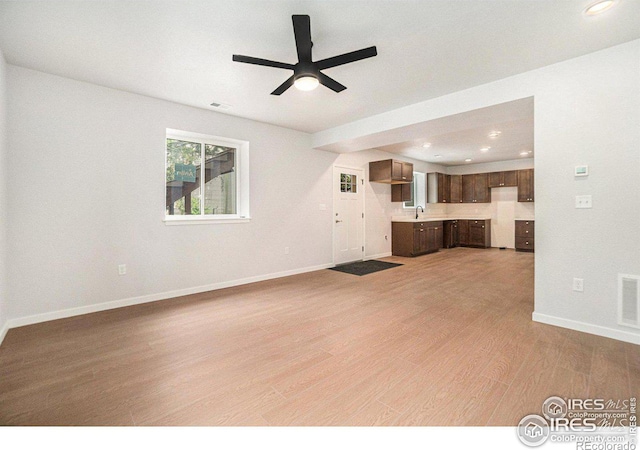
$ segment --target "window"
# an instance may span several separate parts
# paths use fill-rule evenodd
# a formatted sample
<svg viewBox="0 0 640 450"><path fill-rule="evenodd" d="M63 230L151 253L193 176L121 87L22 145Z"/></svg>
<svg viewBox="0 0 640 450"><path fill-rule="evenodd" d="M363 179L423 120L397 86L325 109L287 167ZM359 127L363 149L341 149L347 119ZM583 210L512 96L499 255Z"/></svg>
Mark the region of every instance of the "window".
<svg viewBox="0 0 640 450"><path fill-rule="evenodd" d="M174 130L167 130L165 152L165 221L170 222L181 222L224 221L235 220L244 221L248 220L248 142L239 141Z"/></svg>
<svg viewBox="0 0 640 450"><path fill-rule="evenodd" d="M414 208L418 206L425 206L426 196L426 173L414 172L413 175L413 180L411 184L412 200L404 202L403 207L406 208Z"/></svg>
<svg viewBox="0 0 640 450"><path fill-rule="evenodd" d="M340 173L340 188L341 192L357 193L357 177L356 175Z"/></svg>

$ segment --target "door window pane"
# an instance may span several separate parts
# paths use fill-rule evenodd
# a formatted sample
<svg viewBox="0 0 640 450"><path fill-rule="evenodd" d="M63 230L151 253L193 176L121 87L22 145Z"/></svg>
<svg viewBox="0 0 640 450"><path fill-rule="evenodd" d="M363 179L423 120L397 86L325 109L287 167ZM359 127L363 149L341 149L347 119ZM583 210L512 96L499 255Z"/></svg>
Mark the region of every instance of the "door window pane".
<svg viewBox="0 0 640 450"><path fill-rule="evenodd" d="M341 173L340 180L340 191L342 192L357 193L357 175L347 174Z"/></svg>

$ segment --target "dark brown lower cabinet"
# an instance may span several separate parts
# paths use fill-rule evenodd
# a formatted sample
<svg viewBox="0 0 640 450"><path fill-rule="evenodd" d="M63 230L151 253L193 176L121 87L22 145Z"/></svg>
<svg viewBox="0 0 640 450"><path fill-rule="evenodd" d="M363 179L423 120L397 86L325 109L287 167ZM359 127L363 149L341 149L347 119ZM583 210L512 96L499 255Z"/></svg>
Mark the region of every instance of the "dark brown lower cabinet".
<svg viewBox="0 0 640 450"><path fill-rule="evenodd" d="M459 246L467 246L469 239L469 220L458 220L458 242Z"/></svg>
<svg viewBox="0 0 640 450"><path fill-rule="evenodd" d="M443 247L443 221L426 222L392 222L392 254L396 256L405 256L410 257L437 251Z"/></svg>
<svg viewBox="0 0 640 450"><path fill-rule="evenodd" d="M534 252L534 237L535 239L534 230L534 220L515 220L515 247L516 251L523 251Z"/></svg>
<svg viewBox="0 0 640 450"><path fill-rule="evenodd" d="M458 233L459 245L462 246L484 248L489 248L491 245L491 237L490 220L474 220L458 220Z"/></svg>
<svg viewBox="0 0 640 450"><path fill-rule="evenodd" d="M443 248L453 248L459 246L458 224L458 220L443 221Z"/></svg>

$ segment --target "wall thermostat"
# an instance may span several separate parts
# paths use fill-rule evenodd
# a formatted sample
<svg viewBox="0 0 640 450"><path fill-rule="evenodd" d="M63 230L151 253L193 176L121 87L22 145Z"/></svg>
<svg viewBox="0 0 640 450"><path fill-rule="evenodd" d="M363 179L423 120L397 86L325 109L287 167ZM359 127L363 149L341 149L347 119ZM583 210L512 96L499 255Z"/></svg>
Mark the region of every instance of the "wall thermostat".
<svg viewBox="0 0 640 450"><path fill-rule="evenodd" d="M578 165L580 166L575 166L575 172L574 174L576 177L581 176L588 176L588 165Z"/></svg>

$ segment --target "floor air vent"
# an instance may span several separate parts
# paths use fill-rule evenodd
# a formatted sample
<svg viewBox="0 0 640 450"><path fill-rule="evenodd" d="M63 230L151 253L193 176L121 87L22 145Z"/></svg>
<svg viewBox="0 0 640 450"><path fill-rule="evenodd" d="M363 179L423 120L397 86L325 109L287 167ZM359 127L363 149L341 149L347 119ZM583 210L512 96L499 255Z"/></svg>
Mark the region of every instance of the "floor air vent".
<svg viewBox="0 0 640 450"><path fill-rule="evenodd" d="M618 320L619 324L632 327L640 328L640 276L636 275L632 275L618 274Z"/></svg>

